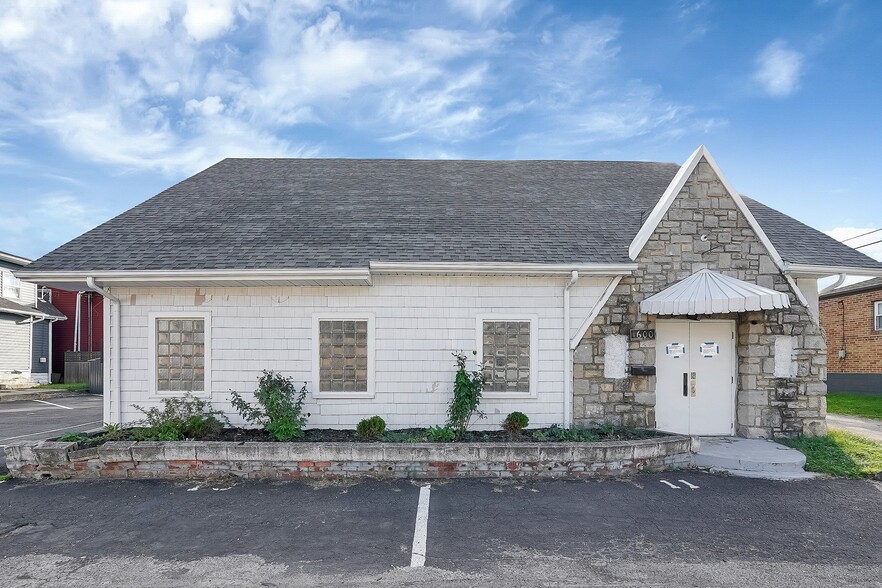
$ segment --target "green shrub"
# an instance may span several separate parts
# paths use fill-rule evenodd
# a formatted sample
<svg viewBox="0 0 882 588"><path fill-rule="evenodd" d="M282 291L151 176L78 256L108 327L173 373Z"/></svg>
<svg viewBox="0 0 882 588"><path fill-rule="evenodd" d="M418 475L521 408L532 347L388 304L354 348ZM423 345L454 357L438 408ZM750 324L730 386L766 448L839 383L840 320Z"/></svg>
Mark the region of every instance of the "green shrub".
<svg viewBox="0 0 882 588"><path fill-rule="evenodd" d="M435 442L453 442L457 437L456 432L451 428L447 426L435 426L427 428L426 437L428 441Z"/></svg>
<svg viewBox="0 0 882 588"><path fill-rule="evenodd" d="M523 429L527 427L529 423L529 418L523 412L515 411L508 415L501 425L503 429L513 436L519 435Z"/></svg>
<svg viewBox="0 0 882 588"><path fill-rule="evenodd" d="M474 416L485 418L485 414L478 409L486 379L481 371L466 371L466 356L461 353L453 353L456 359L457 371L454 384L453 396L448 407L448 418L447 427L453 430L457 438L463 437Z"/></svg>
<svg viewBox="0 0 882 588"><path fill-rule="evenodd" d="M89 439L89 437L81 433L77 432L66 432L57 438L57 441L62 442L80 442L85 441Z"/></svg>
<svg viewBox="0 0 882 588"><path fill-rule="evenodd" d="M383 438L386 433L386 422L379 416L371 416L373 417L362 419L358 424L356 430L356 435L359 439L366 440L377 440Z"/></svg>
<svg viewBox="0 0 882 588"><path fill-rule="evenodd" d="M149 409L145 409L137 404L132 406L145 415L144 423L146 428L145 436L153 440L168 441L174 441L184 439L200 439L212 434L216 434L222 431L227 420L221 411L214 410L209 401L197 398L188 393L181 397L173 397L161 399L162 408L153 407Z"/></svg>
<svg viewBox="0 0 882 588"><path fill-rule="evenodd" d="M263 427L274 440L281 441L288 441L302 436L304 426L309 415L303 415L302 408L307 391L305 383L298 392L293 382L293 379L272 371L264 370L254 395L258 406L253 406L247 402L236 392L232 392L231 399L232 404L245 421Z"/></svg>

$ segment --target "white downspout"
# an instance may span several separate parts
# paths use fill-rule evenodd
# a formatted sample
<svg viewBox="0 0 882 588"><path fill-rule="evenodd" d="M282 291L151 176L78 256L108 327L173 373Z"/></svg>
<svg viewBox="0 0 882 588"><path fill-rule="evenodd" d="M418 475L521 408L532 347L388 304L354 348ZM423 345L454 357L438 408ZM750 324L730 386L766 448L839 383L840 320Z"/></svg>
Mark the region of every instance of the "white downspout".
<svg viewBox="0 0 882 588"><path fill-rule="evenodd" d="M104 393L109 395L110 399L115 402L112 420L113 424L121 424L122 420L121 401L120 371L121 367L120 355L120 300L108 291L97 285L94 278L86 277L86 284L91 290L97 292L110 302L112 328L110 345L105 339L104 346L105 351L103 361L108 361L106 350L109 349L112 363L111 381L104 383Z"/></svg>
<svg viewBox="0 0 882 588"><path fill-rule="evenodd" d="M563 312L564 316L563 335L564 383L564 427L571 427L573 420L573 402L572 383L573 351L570 347L570 289L578 279L578 271L572 270L570 281L564 286L563 295Z"/></svg>
<svg viewBox="0 0 882 588"><path fill-rule="evenodd" d="M77 353L80 349L80 333L81 311L81 302L82 292L78 291L76 295L76 299L75 320L73 336L73 351Z"/></svg>
<svg viewBox="0 0 882 588"><path fill-rule="evenodd" d="M837 288L841 286L846 278L846 273L840 273L837 280L832 284L820 290L818 294L824 294Z"/></svg>

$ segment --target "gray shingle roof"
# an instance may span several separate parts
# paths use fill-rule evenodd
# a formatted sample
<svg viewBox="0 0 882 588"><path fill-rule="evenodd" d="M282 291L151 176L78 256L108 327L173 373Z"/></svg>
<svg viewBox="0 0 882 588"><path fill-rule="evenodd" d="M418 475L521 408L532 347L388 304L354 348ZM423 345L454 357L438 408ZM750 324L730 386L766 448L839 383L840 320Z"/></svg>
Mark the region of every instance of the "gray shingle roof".
<svg viewBox="0 0 882 588"><path fill-rule="evenodd" d="M38 301L36 307L29 306L16 303L4 298L0 297L0 313L11 314L22 316L35 316L37 317L44 316L48 318L62 319L66 319L66 316L50 303Z"/></svg>
<svg viewBox="0 0 882 588"><path fill-rule="evenodd" d="M366 267L371 262L449 262L608 263L629 262L628 246L641 225L643 213L657 202L680 166L670 163L575 161L453 161L321 159L226 159L62 246L31 264L29 272L51 271L154 270ZM851 266L882 268L877 262L780 213L752 201L751 208L787 261L832 264L837 260Z"/></svg>
<svg viewBox="0 0 882 588"><path fill-rule="evenodd" d="M820 298L827 298L856 293L877 290L882 290L882 278L873 278L875 279L866 280L858 283L840 287L821 295Z"/></svg>

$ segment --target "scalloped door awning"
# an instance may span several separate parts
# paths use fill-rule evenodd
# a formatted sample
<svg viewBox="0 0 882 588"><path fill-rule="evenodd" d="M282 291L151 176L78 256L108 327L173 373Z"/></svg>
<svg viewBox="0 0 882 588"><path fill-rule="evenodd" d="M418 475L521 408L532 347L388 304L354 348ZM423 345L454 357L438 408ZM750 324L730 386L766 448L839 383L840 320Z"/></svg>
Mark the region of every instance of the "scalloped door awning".
<svg viewBox="0 0 882 588"><path fill-rule="evenodd" d="M704 315L763 310L790 308L790 303L787 294L705 269L703 269L641 302L640 307L642 313L654 315Z"/></svg>

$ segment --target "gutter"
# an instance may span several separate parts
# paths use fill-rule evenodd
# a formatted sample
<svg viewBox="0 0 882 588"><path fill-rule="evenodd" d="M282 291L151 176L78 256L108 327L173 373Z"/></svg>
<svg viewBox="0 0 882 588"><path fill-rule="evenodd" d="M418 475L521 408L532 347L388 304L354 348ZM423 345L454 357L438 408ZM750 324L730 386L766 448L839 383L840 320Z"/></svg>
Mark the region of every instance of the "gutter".
<svg viewBox="0 0 882 588"><path fill-rule="evenodd" d="M570 279L563 289L563 343L564 365L564 427L572 426L573 416L572 375L574 351L570 347L570 288L575 284L579 277L579 272L575 269L571 271Z"/></svg>
<svg viewBox="0 0 882 588"><path fill-rule="evenodd" d="M122 421L120 374L121 365L120 356L120 300L108 291L97 284L94 277L86 277L86 283L89 288L103 296L111 304L111 318L112 326L111 341L109 347L105 338L105 350L109 348L112 362L112 371L106 369L104 387L105 399L105 421L120 425ZM110 365L108 358L104 356L105 365ZM108 404L116 400L113 408ZM115 409L112 417L110 413L111 408Z"/></svg>
<svg viewBox="0 0 882 588"><path fill-rule="evenodd" d="M436 274L441 273L487 275L549 275L570 276L574 271L581 275L599 275L606 276L630 274L637 269L637 263L563 265L559 264L523 263L481 263L429 262L416 263L404 262L370 262L370 272L376 274Z"/></svg>
<svg viewBox="0 0 882 588"><path fill-rule="evenodd" d="M876 268L871 268L840 266L831 266L804 264L793 264L785 263L784 274L794 274L807 277L823 277L838 274L844 274L855 276L882 277L882 267Z"/></svg>

